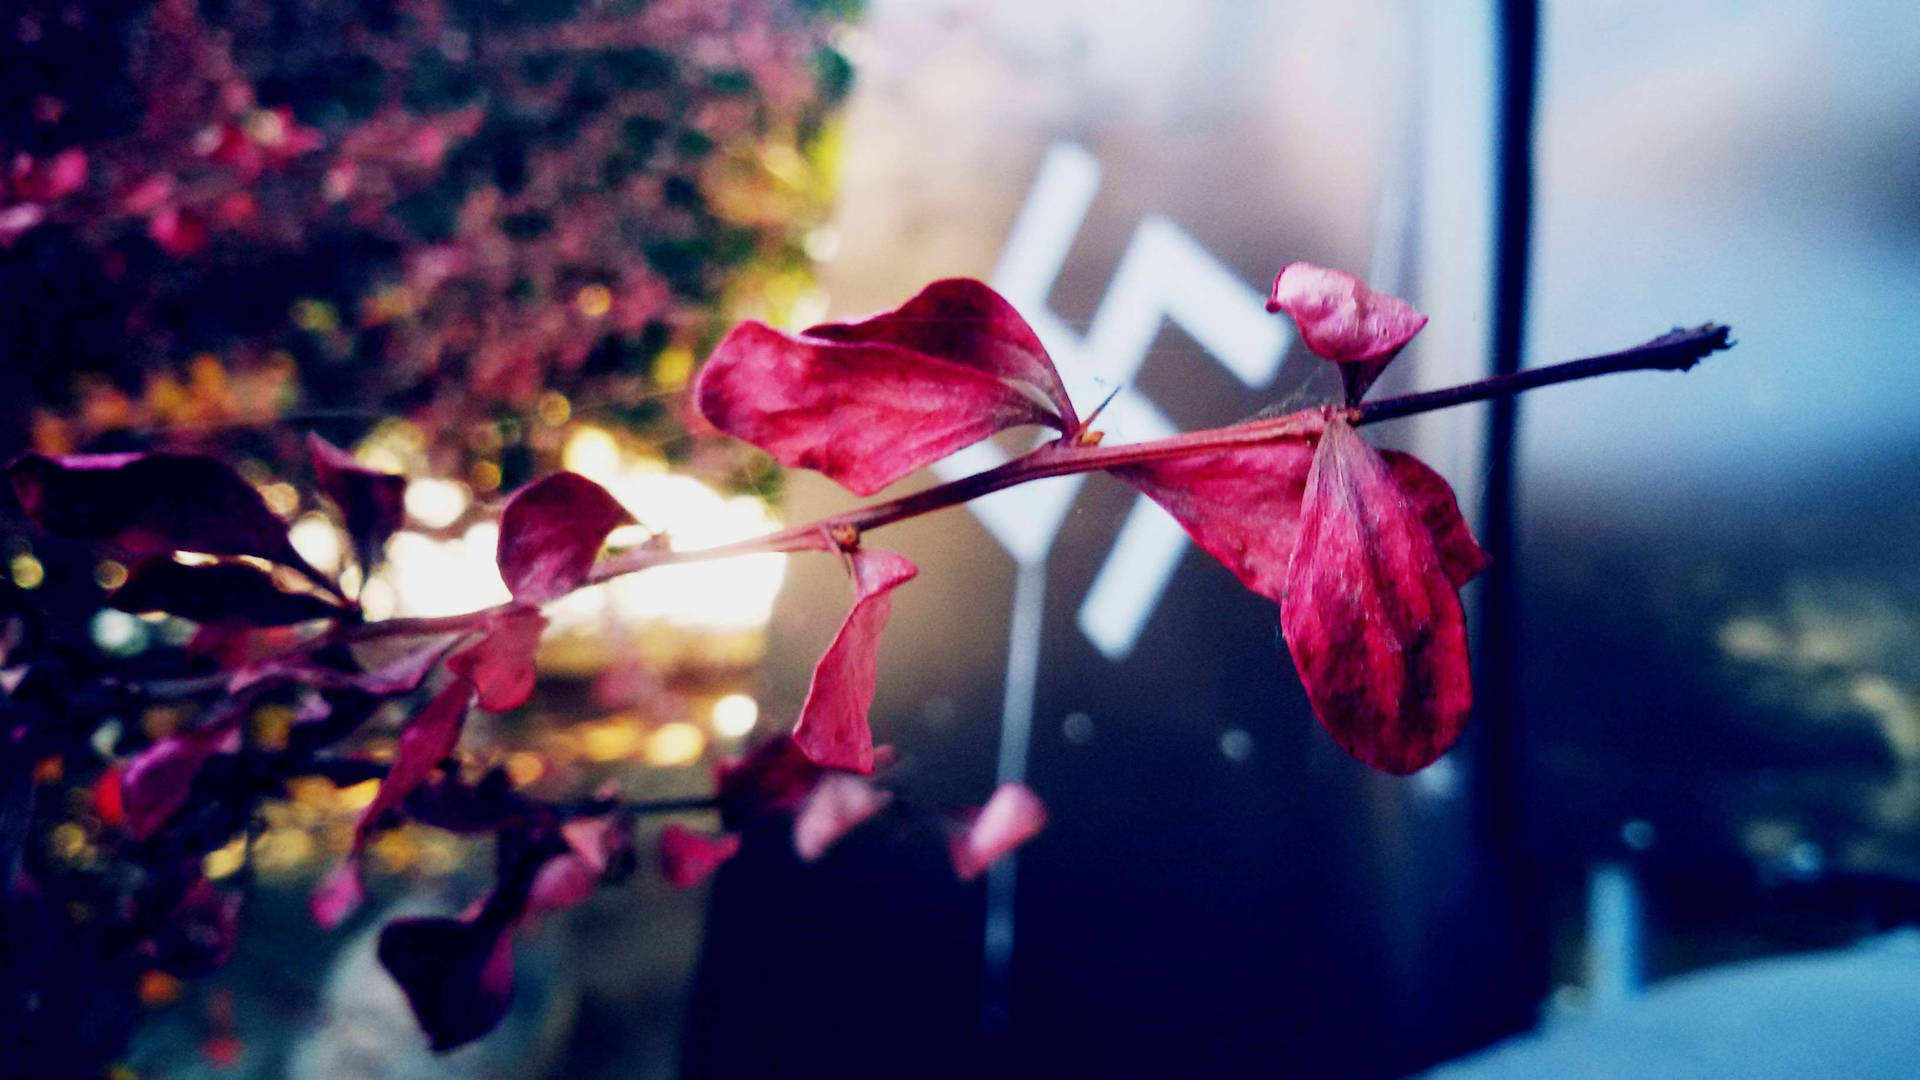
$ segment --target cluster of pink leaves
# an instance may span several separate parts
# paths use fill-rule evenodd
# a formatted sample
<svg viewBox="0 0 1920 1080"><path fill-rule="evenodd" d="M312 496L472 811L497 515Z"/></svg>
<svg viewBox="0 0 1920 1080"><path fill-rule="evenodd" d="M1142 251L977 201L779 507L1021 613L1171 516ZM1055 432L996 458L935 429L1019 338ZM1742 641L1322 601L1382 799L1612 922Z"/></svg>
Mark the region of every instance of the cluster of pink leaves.
<svg viewBox="0 0 1920 1080"><path fill-rule="evenodd" d="M1130 447L1099 447L1034 333L1004 300L978 281L937 281L894 312L792 334L747 322L718 345L693 388L696 406L715 427L755 445L790 467L815 469L865 496L958 449L1016 425L1042 425L1060 433L1029 458L1052 469L1104 467L1166 508L1203 548L1280 609L1281 626L1316 714L1347 751L1373 766L1403 774L1430 764L1458 738L1472 700L1459 588L1485 564L1444 480L1409 455L1373 450L1352 427L1364 389L1426 321L1408 305L1341 273L1293 263L1277 276L1271 305L1297 319L1308 346L1346 371L1347 404ZM418 692L439 668L446 673L408 722L356 830L352 851L314 892L314 916L334 926L362 901L358 862L369 837L404 815L438 827L499 834L499 880L489 897L458 918L400 920L387 928L380 950L437 1049L487 1032L508 1007L514 930L541 912L577 904L628 860L632 837L616 796L571 814L465 784L452 762L470 709L516 710L532 696L543 606L615 570L601 555L611 533L633 518L607 491L578 474L557 473L517 491L501 510L496 561L511 602L407 632L421 640L400 658L366 671L335 648L370 628L339 585L303 560L255 488L211 457L157 453L18 458L8 471L20 507L48 533L111 546L133 564L110 603L127 610L169 612L201 623L199 647L226 662L215 699L197 725L157 740L114 772L112 797L134 837L152 836L186 807L209 760L237 752L249 711L264 692L297 688L391 698ZM869 727L879 644L895 590L918 573L903 555L865 546L858 526L833 519L767 540L772 549L837 552L852 579L852 605L817 665L792 732L715 771L719 836L669 825L659 846L663 872L676 883L696 883L737 852L741 827L764 814L791 815L793 848L807 862L887 806L891 795L867 779L888 757ZM308 442L314 475L368 569L402 519L403 483L313 436ZM955 874L968 880L1039 831L1046 811L1030 790L1011 784L950 827ZM294 726L324 744L349 735L322 702ZM277 632L291 644L262 648L254 639ZM640 552L666 559L669 548L649 543ZM325 623L304 637L290 628Z"/></svg>
<svg viewBox="0 0 1920 1080"><path fill-rule="evenodd" d="M1277 274L1269 307L1293 315L1310 350L1342 368L1349 406L1296 413L1257 443L1208 451L1210 432L1183 436L1119 461L1110 471L1160 504L1210 553L1252 589L1280 605L1282 629L1315 712L1343 747L1366 763L1397 774L1420 769L1444 753L1461 734L1472 700L1460 589L1485 563L1444 480L1410 455L1375 450L1357 435L1350 414L1369 385L1424 325L1426 318L1398 297L1375 292L1352 275L1295 262ZM870 495L917 469L1006 428L1037 424L1060 432L1057 442L1035 453L1067 453L1098 441L1080 421L1039 339L1008 303L978 281L938 281L893 312L790 334L759 323L744 323L719 344L695 384L697 405L714 426L758 446L789 467L816 469L860 495ZM874 644L887 615L887 594L915 573L901 556L846 544L855 597L854 610L820 664L794 739L821 765L857 772L871 769L873 740L865 718L873 690Z"/></svg>
<svg viewBox="0 0 1920 1080"><path fill-rule="evenodd" d="M499 882L484 903L457 919L400 919L384 931L380 953L437 1049L458 1045L491 1030L507 1007L512 983L512 932L538 913L578 904L619 864L632 839L615 795L605 813L568 816L515 797L481 798L450 768L471 708L505 712L526 704L535 689L535 652L546 621L539 608L589 583L610 533L634 519L607 491L576 473L555 473L516 492L501 511L496 561L512 601L418 635L424 639L395 660L368 670L319 655L366 624L338 584L300 558L280 520L245 479L213 458L153 453L54 457L28 453L8 468L20 508L49 534L106 545L133 565L108 602L125 610L167 612L202 624L193 647L227 660L214 700L196 725L158 739L109 772L98 795L137 841L156 835L192 803L198 780L216 755L238 755L249 712L262 694L276 690L349 691L379 699L412 695L441 667L447 675L406 723L372 801L360 815L352 850L314 890L314 918L330 928L345 920L364 899L358 863L369 838L404 814L436 827L500 834ZM874 645L887 614L887 591L914 572L901 557L853 550L847 556L861 584L854 607L818 671L796 730L717 770L715 801L730 831L765 813L791 814L795 849L805 861L817 861L842 836L885 808L892 796L864 778L876 765L872 744L834 745L849 730L864 731L874 683ZM315 435L308 442L317 486L335 506L362 559L372 559L402 522L404 478L368 469ZM1025 788L1009 787L952 829L955 873L966 880L1038 831L1045 812ZM661 838L661 868L676 884L695 884L739 849L738 835L710 836L671 825ZM293 737L326 728L325 742L346 737L321 697L295 723ZM280 649L226 646L252 637L323 622L325 627ZM219 558L182 563L180 553Z"/></svg>

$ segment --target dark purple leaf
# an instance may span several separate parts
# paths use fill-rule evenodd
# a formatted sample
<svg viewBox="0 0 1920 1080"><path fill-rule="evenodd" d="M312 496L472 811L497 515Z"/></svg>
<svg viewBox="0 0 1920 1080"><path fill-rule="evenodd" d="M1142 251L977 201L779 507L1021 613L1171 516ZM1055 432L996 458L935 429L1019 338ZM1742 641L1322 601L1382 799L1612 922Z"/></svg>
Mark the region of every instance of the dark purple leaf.
<svg viewBox="0 0 1920 1080"><path fill-rule="evenodd" d="M8 472L22 510L40 527L61 538L110 543L132 558L183 551L227 555L253 555L289 566L317 581L326 580L297 554L288 540L284 523L268 508L257 491L229 467L209 457L163 453L48 456L30 453L14 460Z"/></svg>
<svg viewBox="0 0 1920 1080"><path fill-rule="evenodd" d="M435 1052L450 1050L484 1036L498 1025L511 1005L514 967L511 946L512 923L502 924L492 919L467 920L441 917L394 919L380 934L377 957L404 992L416 1018Z"/></svg>
<svg viewBox="0 0 1920 1080"><path fill-rule="evenodd" d="M307 442L319 490L335 504L354 544L363 573L370 573L387 539L402 526L405 517L404 498L407 482L405 477L372 469L360 464L353 455L311 432Z"/></svg>
<svg viewBox="0 0 1920 1080"><path fill-rule="evenodd" d="M236 563L187 565L162 555L141 561L132 568L125 583L107 599L110 606L132 613L161 611L203 624L232 621L258 626L280 626L341 616L343 609L314 594L284 592L275 585L270 575L251 565Z"/></svg>

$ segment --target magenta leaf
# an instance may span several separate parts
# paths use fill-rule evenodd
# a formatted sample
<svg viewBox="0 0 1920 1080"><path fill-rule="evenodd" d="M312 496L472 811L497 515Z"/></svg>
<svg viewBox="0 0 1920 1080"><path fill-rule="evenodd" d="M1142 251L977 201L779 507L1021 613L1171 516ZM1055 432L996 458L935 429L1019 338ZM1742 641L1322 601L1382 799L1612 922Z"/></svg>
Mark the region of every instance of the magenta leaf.
<svg viewBox="0 0 1920 1080"><path fill-rule="evenodd" d="M1403 495L1387 462L1344 421L1329 423L1311 468L1281 621L1283 631L1316 715L1344 749L1364 762L1397 775L1413 772L1436 760L1461 735L1472 700L1464 620L1458 596L1417 508Z"/></svg>
<svg viewBox="0 0 1920 1080"><path fill-rule="evenodd" d="M473 686L464 680L455 679L442 689L410 720L401 735L387 776L382 780L373 800L363 812L356 829L355 850L363 846L370 832L388 812L400 806L409 793L426 781L436 767L454 751L475 692Z"/></svg>
<svg viewBox="0 0 1920 1080"><path fill-rule="evenodd" d="M937 282L897 310L855 323L821 325L793 335L754 321L737 326L715 349L696 381L695 398L701 413L717 428L763 449L786 466L818 470L859 495L870 495L919 468L1006 428L1037 423L1071 433L1078 423L1050 362L1029 328L1005 301L977 282Z"/></svg>
<svg viewBox="0 0 1920 1080"><path fill-rule="evenodd" d="M311 593L288 593L278 588L268 574L254 566L240 563L186 565L162 555L135 564L125 583L108 598L109 606L132 613L160 611L203 624L234 621L256 626L280 626L341 616L343 609Z"/></svg>
<svg viewBox="0 0 1920 1080"><path fill-rule="evenodd" d="M120 781L121 798L128 832L140 841L151 837L186 803L193 783L206 761L216 753L238 749L237 712L227 715L227 722L163 737L125 762Z"/></svg>
<svg viewBox="0 0 1920 1080"><path fill-rule="evenodd" d="M1234 573L1248 588L1279 603L1284 594L1286 570L1293 549L1301 503L1314 452L1307 433L1301 439L1147 463L1113 470L1117 476L1165 508L1200 546Z"/></svg>
<svg viewBox="0 0 1920 1080"><path fill-rule="evenodd" d="M380 932L378 959L402 989L433 1050L441 1053L480 1038L497 1027L511 1005L514 967L511 946L512 923L484 916L471 920L437 917L395 919Z"/></svg>
<svg viewBox="0 0 1920 1080"><path fill-rule="evenodd" d="M363 573L370 573L386 541L405 522L404 497L407 484L405 477L372 469L361 464L349 453L311 432L308 436L308 447L319 490L334 503L354 544Z"/></svg>
<svg viewBox="0 0 1920 1080"><path fill-rule="evenodd" d="M1355 275L1297 261L1281 268L1275 279L1267 306L1269 311L1285 311L1294 318L1310 351L1342 366L1350 404L1356 402L1398 352L1426 325L1427 317L1401 298L1373 290Z"/></svg>
<svg viewBox="0 0 1920 1080"><path fill-rule="evenodd" d="M1490 559L1476 541L1459 509L1453 490L1446 480L1412 455L1391 449L1380 452L1386 461L1401 492L1413 507L1430 532L1443 570L1456 588L1465 585L1486 567Z"/></svg>
<svg viewBox="0 0 1920 1080"><path fill-rule="evenodd" d="M517 491L502 512L496 557L502 576L514 597L523 603L538 604L553 600L584 584L610 531L633 520L627 510L601 486L577 474L561 471Z"/></svg>
<svg viewBox="0 0 1920 1080"><path fill-rule="evenodd" d="M867 716L875 691L878 640L891 612L890 591L917 575L916 565L895 552L858 548L847 556L855 585L854 603L846 619L815 668L805 702L792 735L794 742L811 761L820 767L869 774L874 768L874 747Z"/></svg>
<svg viewBox="0 0 1920 1080"><path fill-rule="evenodd" d="M336 929L362 905L365 894L360 874L358 858L351 854L338 862L315 887L309 898L309 911L315 922L324 929L330 931Z"/></svg>
<svg viewBox="0 0 1920 1080"><path fill-rule="evenodd" d="M504 712L520 707L531 697L536 681L535 654L546 620L538 610L528 607L513 607L489 615L487 633L480 642L448 658L448 670L472 683L481 707L493 712Z"/></svg>
<svg viewBox="0 0 1920 1080"><path fill-rule="evenodd" d="M1040 832L1046 824L1047 816L1044 804L1033 791L1021 784L1007 783L998 788L961 834L954 838L950 852L955 871L961 880L973 880L999 859L1017 849Z"/></svg>
<svg viewBox="0 0 1920 1080"><path fill-rule="evenodd" d="M676 823L665 826L661 831L659 852L663 874L672 885L684 888L698 884L706 879L724 862L738 852L741 841L737 834L727 834L717 837L705 835Z"/></svg>
<svg viewBox="0 0 1920 1080"><path fill-rule="evenodd" d="M795 818L793 829L794 848L803 862L816 862L845 835L885 809L892 799L892 793L879 788L863 777L844 773L831 773L822 777L805 800Z"/></svg>
<svg viewBox="0 0 1920 1080"><path fill-rule="evenodd" d="M29 452L9 465L9 476L22 509L41 529L63 538L110 543L132 558L178 551L257 556L294 568L314 581L326 580L297 554L288 540L285 525L267 506L257 491L229 467L209 457L161 453L46 456Z"/></svg>

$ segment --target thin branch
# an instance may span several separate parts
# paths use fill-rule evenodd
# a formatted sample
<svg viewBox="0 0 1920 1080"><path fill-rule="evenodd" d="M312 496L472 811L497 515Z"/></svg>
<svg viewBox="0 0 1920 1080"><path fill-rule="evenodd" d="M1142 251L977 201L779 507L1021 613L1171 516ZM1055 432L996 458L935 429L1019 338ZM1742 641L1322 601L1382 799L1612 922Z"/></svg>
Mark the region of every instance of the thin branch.
<svg viewBox="0 0 1920 1080"><path fill-rule="evenodd" d="M1023 483L1056 476L1104 470L1294 440L1312 441L1328 417L1342 415L1358 426L1511 395L1536 388L1603 375L1642 370L1688 370L1703 358L1731 346L1729 326L1710 323L1690 329L1677 329L1645 343L1621 351L1518 372L1445 389L1387 399L1347 409L1331 405L1143 442L1115 445L1082 442L1077 435L1048 442L993 469L763 536L702 549L677 551L651 544L609 556L597 565L586 584L595 584L653 567L772 552L831 551L839 546L838 536L861 533L960 504ZM400 635L455 632L478 629L490 614L512 607L511 603L469 614L426 619L390 620L343 629L335 640L355 641Z"/></svg>
<svg viewBox="0 0 1920 1080"><path fill-rule="evenodd" d="M1513 373L1445 389L1388 399L1360 406L1357 424L1372 423L1494 398L1510 397L1535 388L1609 374L1640 370L1688 371L1706 356L1731 347L1730 326L1710 323L1690 329L1677 329L1639 346L1613 353Z"/></svg>

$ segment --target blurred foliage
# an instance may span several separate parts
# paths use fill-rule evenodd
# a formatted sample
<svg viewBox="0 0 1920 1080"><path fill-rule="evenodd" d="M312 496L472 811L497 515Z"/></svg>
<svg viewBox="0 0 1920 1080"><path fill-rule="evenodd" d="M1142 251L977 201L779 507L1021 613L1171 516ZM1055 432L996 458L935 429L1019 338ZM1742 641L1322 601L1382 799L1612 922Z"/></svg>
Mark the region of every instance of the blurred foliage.
<svg viewBox="0 0 1920 1080"><path fill-rule="evenodd" d="M694 356L738 315L787 316L811 294L803 242L827 211L834 107L847 93L850 69L831 41L858 5L835 0L115 0L90 5L24 0L0 35L0 410L0 451L110 449L157 444L291 459L290 423L350 442L382 416L403 415L428 433L431 470L446 475L523 473L513 463L550 458L559 436L541 433L542 395L560 394L575 415L631 427L678 458L689 451L675 401Z"/></svg>

